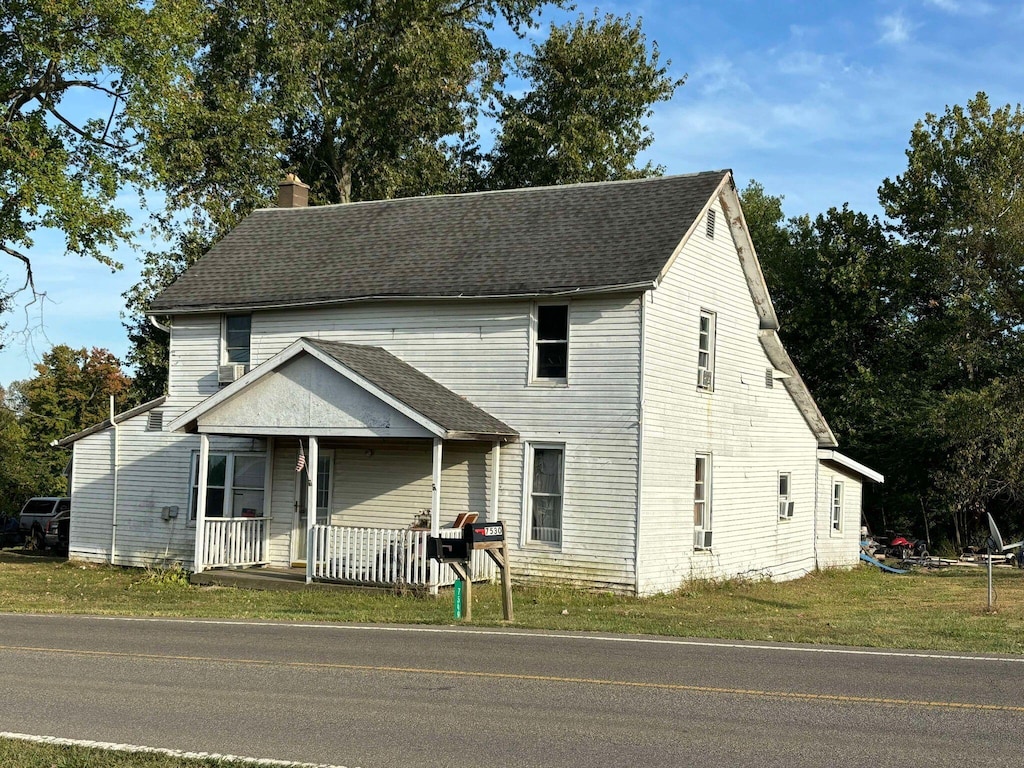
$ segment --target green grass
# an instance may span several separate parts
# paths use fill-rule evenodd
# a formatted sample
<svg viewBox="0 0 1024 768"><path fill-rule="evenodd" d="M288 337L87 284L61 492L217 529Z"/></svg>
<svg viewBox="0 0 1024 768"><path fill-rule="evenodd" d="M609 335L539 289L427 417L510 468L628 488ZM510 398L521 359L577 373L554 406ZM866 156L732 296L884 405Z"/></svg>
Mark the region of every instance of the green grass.
<svg viewBox="0 0 1024 768"><path fill-rule="evenodd" d="M1024 653L1024 572L998 569L995 576L997 600L993 613L986 610L986 575L983 568L958 568L893 576L865 567L849 571L825 571L786 583L738 581L691 583L673 594L648 598L633 598L556 587L518 586L514 589L515 620L510 626L541 629L630 633L761 641L795 642L976 652ZM0 555L0 611L147 616L182 616L306 621L452 624L452 593L445 590L439 598L360 591L261 591L189 585L181 572L146 571L28 557L4 551ZM503 625L500 592L495 586L474 587L473 626Z"/></svg>
<svg viewBox="0 0 1024 768"><path fill-rule="evenodd" d="M259 765L253 762L246 763L233 761L229 762L210 758L195 758L175 757L161 754L120 752L94 748L37 743L15 739L0 739L0 766L7 768L244 768Z"/></svg>

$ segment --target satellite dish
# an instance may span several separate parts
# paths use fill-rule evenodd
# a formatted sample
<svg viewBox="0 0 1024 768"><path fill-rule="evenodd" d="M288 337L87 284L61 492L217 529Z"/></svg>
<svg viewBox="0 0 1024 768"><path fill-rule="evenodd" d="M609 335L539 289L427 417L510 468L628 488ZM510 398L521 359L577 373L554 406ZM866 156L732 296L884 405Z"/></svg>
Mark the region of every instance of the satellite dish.
<svg viewBox="0 0 1024 768"><path fill-rule="evenodd" d="M993 548L1000 552L1005 551L1004 543L993 518L990 513L987 514L990 531L990 536L993 546Z"/></svg>
<svg viewBox="0 0 1024 768"><path fill-rule="evenodd" d="M1005 545L993 518L989 512L988 519L991 539L996 550L1002 552L1015 549L1024 545L1024 540Z"/></svg>

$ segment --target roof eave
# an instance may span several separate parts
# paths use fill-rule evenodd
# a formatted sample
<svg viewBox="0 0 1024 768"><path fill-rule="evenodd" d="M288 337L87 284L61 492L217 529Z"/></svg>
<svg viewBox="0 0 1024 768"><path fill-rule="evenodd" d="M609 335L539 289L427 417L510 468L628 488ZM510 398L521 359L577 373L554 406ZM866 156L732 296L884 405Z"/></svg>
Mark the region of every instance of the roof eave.
<svg viewBox="0 0 1024 768"><path fill-rule="evenodd" d="M881 484L885 482L884 475L849 457L834 450L828 449L819 449L817 452L818 459L824 461L831 461L867 479Z"/></svg>
<svg viewBox="0 0 1024 768"><path fill-rule="evenodd" d="M642 292L657 287L657 279L644 281L600 286L542 289L533 291L506 293L439 295L369 295L352 297L239 303L235 304L223 304L151 306L146 316L159 316L215 313L220 312L259 311L332 306L356 303L384 302L391 301L401 302L428 301L474 301L546 298L564 298L581 295Z"/></svg>
<svg viewBox="0 0 1024 768"><path fill-rule="evenodd" d="M100 432L135 416L140 415L161 405L167 400L165 395L113 416L113 421L109 418L78 432L56 441L55 447L65 448L86 437Z"/></svg>
<svg viewBox="0 0 1024 768"><path fill-rule="evenodd" d="M782 382L817 440L819 448L837 448L839 443L813 398L808 388L782 344L775 329L762 329L757 333L760 343L773 367L787 375Z"/></svg>

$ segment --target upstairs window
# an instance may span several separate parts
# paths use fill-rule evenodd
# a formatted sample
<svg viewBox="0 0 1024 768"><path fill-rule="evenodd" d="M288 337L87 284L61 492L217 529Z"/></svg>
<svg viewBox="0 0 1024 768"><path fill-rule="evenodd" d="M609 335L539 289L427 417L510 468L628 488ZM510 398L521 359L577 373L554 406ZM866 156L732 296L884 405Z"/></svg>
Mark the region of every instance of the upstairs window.
<svg viewBox="0 0 1024 768"><path fill-rule="evenodd" d="M712 312L701 309L699 321L698 350L698 368L697 385L699 389L712 390L714 382L715 348L715 335L716 315Z"/></svg>
<svg viewBox="0 0 1024 768"><path fill-rule="evenodd" d="M250 359L251 315L225 315L223 325L223 358L222 363L229 364L235 363L249 366Z"/></svg>
<svg viewBox="0 0 1024 768"><path fill-rule="evenodd" d="M567 380L568 348L568 338L569 326L568 319L569 309L568 304L541 304L536 306L536 314L533 380L563 381Z"/></svg>
<svg viewBox="0 0 1024 768"><path fill-rule="evenodd" d="M780 472L778 476L778 514L780 520L786 520L793 517L795 503L791 498L791 473L787 472Z"/></svg>

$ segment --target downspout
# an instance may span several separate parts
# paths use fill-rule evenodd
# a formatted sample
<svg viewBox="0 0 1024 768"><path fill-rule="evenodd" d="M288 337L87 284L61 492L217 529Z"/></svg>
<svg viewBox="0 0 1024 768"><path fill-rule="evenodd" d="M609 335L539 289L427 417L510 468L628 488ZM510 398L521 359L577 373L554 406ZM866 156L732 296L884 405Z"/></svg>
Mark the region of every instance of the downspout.
<svg viewBox="0 0 1024 768"><path fill-rule="evenodd" d="M644 414L645 382L646 313L647 299L649 292L645 291L641 294L640 317L640 336L638 396L637 461L636 507L635 522L635 553L634 560L635 582L635 594L639 597L641 589L641 524L643 477Z"/></svg>
<svg viewBox="0 0 1024 768"><path fill-rule="evenodd" d="M110 551L110 564L115 566L116 552L116 539L118 496L118 475L119 453L119 429L115 419L114 402L114 397L112 394L109 399L110 407L110 419L113 430L113 452L112 475L113 486L111 540Z"/></svg>
<svg viewBox="0 0 1024 768"><path fill-rule="evenodd" d="M813 524L814 528L813 537L813 554L815 570L820 570L819 554L818 549L819 527L819 484L820 480L819 476L819 472L821 461L817 457L817 447L815 453L814 478L814 491Z"/></svg>
<svg viewBox="0 0 1024 768"><path fill-rule="evenodd" d="M171 328L169 325L165 325L156 320L156 317L152 315L149 315L148 318L151 325L155 328L168 334L172 333L171 332Z"/></svg>

